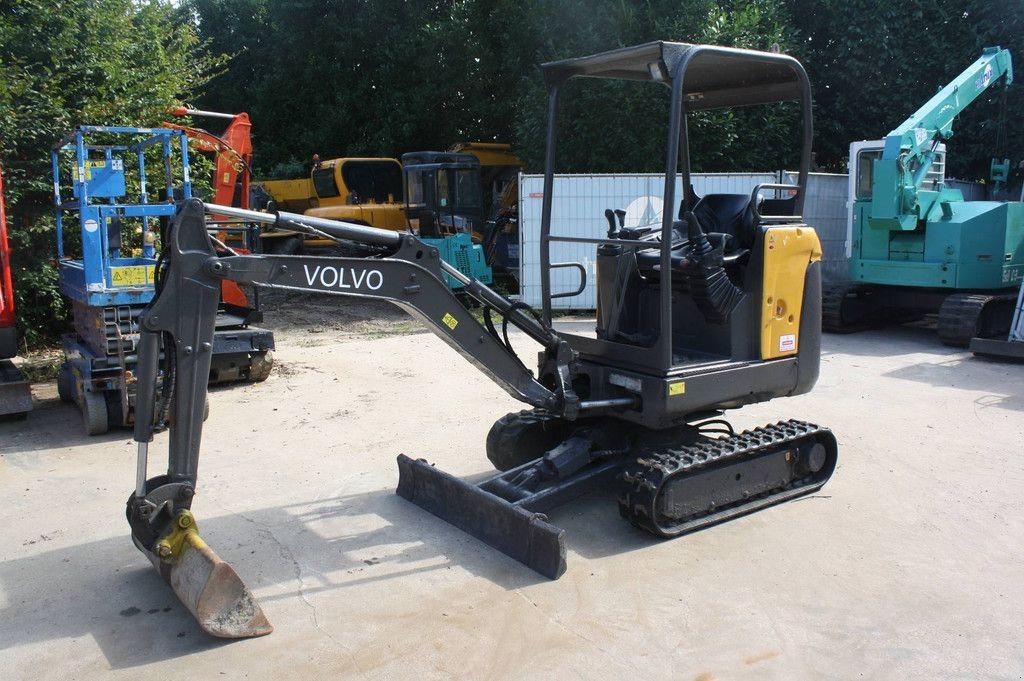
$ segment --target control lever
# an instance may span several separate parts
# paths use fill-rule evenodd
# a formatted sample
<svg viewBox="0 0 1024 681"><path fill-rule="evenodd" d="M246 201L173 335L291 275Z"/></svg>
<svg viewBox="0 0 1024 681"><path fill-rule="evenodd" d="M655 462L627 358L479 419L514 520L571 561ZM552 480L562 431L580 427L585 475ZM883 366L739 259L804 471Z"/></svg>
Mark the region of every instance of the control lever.
<svg viewBox="0 0 1024 681"><path fill-rule="evenodd" d="M616 221L616 212L611 209L605 209L604 214L609 225L607 236L607 238L612 239L617 238L617 233L618 231Z"/></svg>

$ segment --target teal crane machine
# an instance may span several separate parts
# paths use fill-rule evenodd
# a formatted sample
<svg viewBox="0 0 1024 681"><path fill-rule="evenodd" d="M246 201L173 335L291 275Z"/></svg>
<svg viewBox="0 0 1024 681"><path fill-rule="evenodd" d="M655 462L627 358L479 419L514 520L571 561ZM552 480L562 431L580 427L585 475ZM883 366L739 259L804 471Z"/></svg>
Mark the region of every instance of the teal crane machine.
<svg viewBox="0 0 1024 681"><path fill-rule="evenodd" d="M1010 326L1017 288L1024 277L1024 203L1007 201L965 201L961 191L945 186L940 169L956 116L990 87L1012 83L1012 60L1007 49L987 48L980 57L887 136L881 149L863 148L865 143L851 145L850 173L855 174L850 240L849 281L830 283L825 287L823 302L823 329L834 332L846 332L937 314L938 337L948 345L966 347L974 337L1005 336ZM1005 174L1005 163L992 163L995 174Z"/></svg>
<svg viewBox="0 0 1024 681"><path fill-rule="evenodd" d="M62 400L78 404L87 435L106 433L109 427L130 426L134 418L139 313L153 298L159 285L157 249L168 220L176 213L175 200L191 198L193 189L187 134L176 129L80 125L52 148L53 200L56 212L57 258L60 290L71 303L74 331L61 337L65 358L58 372L58 391ZM267 376L265 356L273 349L273 333L249 324L258 320L256 311L228 305L219 305L210 374L211 380L246 378L259 381ZM147 163L158 163L159 173L148 172ZM219 243L222 255L233 251Z"/></svg>
<svg viewBox="0 0 1024 681"><path fill-rule="evenodd" d="M548 577L557 578L567 570L566 534L544 514L590 490L614 488L619 513L636 527L660 537L678 537L811 493L825 485L837 464L838 442L828 428L793 419L738 432L722 417L726 410L810 391L819 375L821 326L821 247L814 229L801 219L811 157L811 92L801 63L784 54L669 42L656 42L542 65L549 105L540 246L542 309L511 300L441 258L439 250L414 234L284 212L270 214L185 200L170 224L157 277L163 284L140 318L135 485L125 510L134 543L157 568L206 632L223 637L258 636L272 631L267 617L234 569L200 537L191 508L196 497L206 384L220 282L227 280L289 291L391 301L419 318L431 331L528 409L500 416L489 431L484 449L498 472L473 485L417 459L399 454L397 494ZM658 224L609 232L606 215L592 215L590 237L560 226L554 204L558 97L594 79L624 80L661 98L664 109L664 185L666 210ZM791 107L801 167L795 185L760 184L743 193L696 196L690 187L689 117L703 111L760 105ZM374 247L378 252L359 257L251 254L219 258L204 226L204 214L220 214L317 233ZM567 267L585 281L587 270L579 263L551 262L550 243L581 240L595 249L599 310L593 333L568 333L552 326L552 299L580 292L552 289L551 270ZM157 431L167 426L167 467L150 471L150 449ZM540 348L532 370L518 356L510 340ZM444 280L456 279L482 312L473 315Z"/></svg>

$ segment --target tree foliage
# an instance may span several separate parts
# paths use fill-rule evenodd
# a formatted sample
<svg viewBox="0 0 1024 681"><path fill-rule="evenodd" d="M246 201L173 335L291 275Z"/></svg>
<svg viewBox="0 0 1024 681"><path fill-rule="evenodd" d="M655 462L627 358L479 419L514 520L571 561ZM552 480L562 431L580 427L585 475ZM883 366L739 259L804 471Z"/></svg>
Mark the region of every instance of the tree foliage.
<svg viewBox="0 0 1024 681"><path fill-rule="evenodd" d="M201 30L214 52L234 53L231 69L206 91L202 105L225 111L248 111L255 122L257 171L269 176L302 171L311 156L399 155L407 151L446 148L457 141L494 140L511 142L532 168L538 168L543 151L546 101L538 63L659 39L765 48L786 44L785 9L767 0L648 0L639 3L616 0L378 0L369 3L362 0L190 0ZM660 169L663 165L664 91L605 82L566 97L562 117L574 121L562 143L566 169L595 171ZM777 147L740 145L735 134L747 119L705 115L696 125L719 139L695 150L697 166L718 169L744 163L778 166ZM772 133L781 121L769 114Z"/></svg>
<svg viewBox="0 0 1024 681"><path fill-rule="evenodd" d="M48 149L77 123L155 125L169 105L178 101L226 112L248 111L254 123L257 173L267 178L304 175L311 156L398 156L407 151L446 148L459 140L510 141L531 171L539 170L543 155L547 103L538 63L661 39L787 51L800 59L810 75L815 97L815 148L820 166L843 172L850 141L883 137L990 45L1006 46L1024 64L1024 0L905 0L897 4L869 0L263 0L0 0L0 160L5 166L22 315L29 329L41 329L64 312L46 261L54 253ZM570 83L562 98L558 160L563 171L662 171L668 93L659 88L608 82ZM695 169L707 171L775 169L796 164L796 110L782 106L694 115L689 120ZM992 155L1024 160L1024 88L1017 84L1005 96L995 87L957 120L948 160L950 175L983 180Z"/></svg>
<svg viewBox="0 0 1024 681"><path fill-rule="evenodd" d="M1009 49L1019 66L1024 64L1024 0L994 3L987 0L906 0L900 3L883 3L876 0L783 0L799 38L793 45L794 54L803 61L815 90L816 148L818 161L831 170L844 171L850 141L880 138L901 123L936 92L980 56L984 47L998 45ZM1024 159L1024 137L1020 133L1024 116L1024 90L1018 82L1005 93L995 86L968 108L954 125L954 136L949 145L948 170L951 175L976 181L987 178L992 155L1007 156L1018 162ZM1000 121L1006 115L1003 139L998 141Z"/></svg>
<svg viewBox="0 0 1024 681"><path fill-rule="evenodd" d="M849 141L883 136L981 53L982 46L1000 44L1024 56L1024 0L993 4L987 0L908 0L898 4L873 0L560 0L375 0L191 0L201 31L216 52L235 53L231 69L205 92L204 104L234 111L249 110L258 136L257 168L268 175L305 168L311 155L395 155L414 149L441 148L468 138L510 141L535 171L542 157L546 102L537 64L661 38L766 49L776 46L801 58L811 77L815 95L817 161L827 169L844 170ZM558 147L565 170L661 170L663 150L664 93L614 82L566 92L561 116L566 125ZM695 167L705 170L762 169L795 163L794 111L763 110L698 115L692 122ZM963 115L949 159L951 173L973 179L984 178L992 153L1021 159L1024 147L1009 130L997 145L1002 95L995 89ZM1006 104L1008 130L1020 122L1024 89L1011 89ZM756 129L758 138L753 144L744 133Z"/></svg>
<svg viewBox="0 0 1024 681"><path fill-rule="evenodd" d="M3 0L0 4L0 134L0 162L3 166L20 324L30 341L62 329L66 308L56 289L56 270L47 262L55 256L50 149L78 123L145 126L158 124L169 107L183 97L194 97L224 60L204 50L194 26L181 11L162 0Z"/></svg>

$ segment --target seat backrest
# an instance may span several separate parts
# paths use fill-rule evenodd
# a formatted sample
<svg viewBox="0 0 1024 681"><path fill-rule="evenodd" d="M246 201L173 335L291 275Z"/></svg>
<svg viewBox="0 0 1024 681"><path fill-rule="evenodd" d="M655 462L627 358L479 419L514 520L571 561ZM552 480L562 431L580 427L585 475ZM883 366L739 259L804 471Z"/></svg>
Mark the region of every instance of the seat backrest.
<svg viewBox="0 0 1024 681"><path fill-rule="evenodd" d="M756 237L756 222L750 195L740 194L710 194L701 198L693 208L693 212L705 232L719 232L734 236L738 247L752 248Z"/></svg>
<svg viewBox="0 0 1024 681"><path fill-rule="evenodd" d="M787 198L767 198L762 201L757 211L763 216L792 216L795 210L796 196Z"/></svg>

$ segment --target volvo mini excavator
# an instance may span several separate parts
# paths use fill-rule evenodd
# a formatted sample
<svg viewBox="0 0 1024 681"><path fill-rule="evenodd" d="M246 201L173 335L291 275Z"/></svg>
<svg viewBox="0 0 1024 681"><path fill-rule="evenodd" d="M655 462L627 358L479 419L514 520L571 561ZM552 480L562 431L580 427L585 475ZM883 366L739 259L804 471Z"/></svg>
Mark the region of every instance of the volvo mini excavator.
<svg viewBox="0 0 1024 681"><path fill-rule="evenodd" d="M286 290L388 300L418 317L445 342L531 410L499 417L486 439L487 456L500 472L476 485L399 454L398 494L553 579L566 571L565 532L548 522L544 512L598 485L617 485L619 512L634 525L663 538L682 535L813 492L826 484L837 462L837 442L830 429L794 419L737 433L721 418L725 410L812 390L819 372L821 309L821 249L815 231L801 220L811 153L811 93L805 71L796 60L783 54L666 42L651 43L542 65L550 102L541 234L543 308L539 313L504 297L441 260L438 251L411 234L285 212L269 214L187 200L180 204L166 240L156 297L143 314L135 438L138 446L136 488L127 500L127 517L135 545L152 561L206 632L224 638L268 634L272 627L242 579L200 539L190 508L196 490L203 411L220 281L227 280ZM551 290L550 270L569 266L586 275L581 264L550 262L550 243L584 238L561 234L552 219L558 96L567 81L578 78L626 79L665 87L669 106L665 152L665 206L676 206L677 186L691 187L687 115L709 109L792 102L803 120L797 185L759 185L749 194L695 196L691 188L682 193L679 213L668 209L657 227L606 230L603 216L594 216L594 239L599 307L594 336L565 334L552 328L551 299L573 292ZM217 257L204 225L204 213L224 214L360 243L376 250L365 257L254 255ZM536 373L519 360L507 340L510 324L541 346ZM156 430L169 423L167 472L149 477L149 448ZM443 281L447 274L484 309L479 323Z"/></svg>

